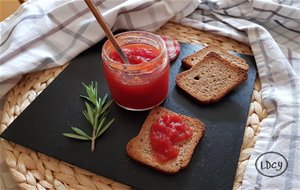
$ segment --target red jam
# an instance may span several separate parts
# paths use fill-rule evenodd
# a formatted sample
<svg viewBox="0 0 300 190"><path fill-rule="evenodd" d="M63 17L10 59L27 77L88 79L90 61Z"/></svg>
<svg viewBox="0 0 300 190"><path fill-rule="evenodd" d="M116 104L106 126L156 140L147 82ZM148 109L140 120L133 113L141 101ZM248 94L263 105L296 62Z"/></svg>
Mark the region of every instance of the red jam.
<svg viewBox="0 0 300 190"><path fill-rule="evenodd" d="M144 44L128 44L123 46L122 45L122 50L127 58L130 64L138 64L142 62L147 62L151 61L157 57L159 56L160 52L154 47L150 45ZM116 51L114 51L110 54L110 58L118 62L123 63L122 59Z"/></svg>
<svg viewBox="0 0 300 190"><path fill-rule="evenodd" d="M147 44L126 44L121 47L131 64L123 64L120 57L114 49L108 52L109 59L104 56L103 63L103 69L112 96L116 103L122 107L131 110L144 110L149 109L161 103L166 97L168 93L169 77L169 68L170 70L169 60L165 50L159 49L154 46ZM101 53L103 58L103 51L107 48L104 44L104 49Z"/></svg>
<svg viewBox="0 0 300 190"><path fill-rule="evenodd" d="M150 131L150 141L154 154L158 161L163 162L165 162L175 158L179 155L179 144L190 138L191 138L193 132L192 131L190 127L188 126L183 122L181 117L176 115L163 115L160 119L156 120L152 125Z"/></svg>

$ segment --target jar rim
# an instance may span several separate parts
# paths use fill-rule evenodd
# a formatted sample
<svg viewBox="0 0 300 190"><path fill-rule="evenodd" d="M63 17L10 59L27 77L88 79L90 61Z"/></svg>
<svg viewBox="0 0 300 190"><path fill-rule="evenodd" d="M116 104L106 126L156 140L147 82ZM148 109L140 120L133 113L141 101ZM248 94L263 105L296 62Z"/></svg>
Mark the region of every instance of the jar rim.
<svg viewBox="0 0 300 190"><path fill-rule="evenodd" d="M148 68L156 65L153 63L156 63L161 59L163 58L164 54L166 54L166 45L164 41L160 36L146 31L141 31L137 30L135 31L129 31L120 33L116 35L115 36L116 40L119 41L133 36L136 35L142 35L138 37L140 37L154 41L159 45L159 55L155 58L150 61L145 62L145 61L142 62L138 64L126 64L118 62L110 58L109 53L107 49L109 45L114 49L113 45L112 44L109 39L105 42L102 48L102 59L105 58L105 62L106 62L108 66L112 67L112 68L124 71L125 70L126 72L135 71L143 69L150 69ZM103 59L102 62L104 61Z"/></svg>

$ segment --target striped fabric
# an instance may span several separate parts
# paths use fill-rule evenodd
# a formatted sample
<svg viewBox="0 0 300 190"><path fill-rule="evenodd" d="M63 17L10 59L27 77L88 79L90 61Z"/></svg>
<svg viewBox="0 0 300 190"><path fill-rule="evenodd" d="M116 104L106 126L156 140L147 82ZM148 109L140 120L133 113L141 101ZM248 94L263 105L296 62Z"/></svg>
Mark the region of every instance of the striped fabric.
<svg viewBox="0 0 300 190"><path fill-rule="evenodd" d="M300 1L285 0L279 1L254 0L250 1L244 0L234 0L228 1L222 0L220 1L202 1L194 12L185 18L176 21L184 25L230 37L249 44L250 45L256 60L258 72L262 85L262 96L264 105L268 112L268 117L262 121L262 129L257 140L254 150L248 163L241 189L248 190L258 189L273 190L286 190L299 189L300 185L300 82L299 78L300 74ZM261 174L255 166L258 157L264 153L273 151L282 155L287 159L288 166L286 171L280 175L275 177L268 177ZM276 161L271 159L269 162Z"/></svg>
<svg viewBox="0 0 300 190"><path fill-rule="evenodd" d="M230 37L249 44L254 54L260 79L262 84L262 92L263 102L268 112L268 116L262 123L262 129L247 167L242 187L244 190L261 189L271 190L276 189L296 189L300 187L300 116L300 84L299 80L300 66L300 0L203 0L199 2L195 0L94 0L111 27L115 30L122 28L127 29L136 29L154 31L170 19L188 26ZM47 68L63 65L80 53L103 38L104 34L83 1L75 0L53 0L49 1L39 0L29 0L11 17L0 23L1 35L0 46L1 50L0 59L0 98L20 80L22 74ZM255 166L258 156L271 151L279 153L287 159L288 164L287 171L276 177L267 177L258 172Z"/></svg>
<svg viewBox="0 0 300 190"><path fill-rule="evenodd" d="M22 74L53 67L65 64L81 52L102 39L105 35L86 5L84 1L72 0L53 0L49 1L37 0L33 0L25 2L16 13L4 21L0 23L1 35L0 46L1 50L0 59L0 72L1 70L0 81L1 86L0 93L0 98L10 90L20 79ZM180 19L194 11L198 4L198 0L189 0L185 1L175 0L166 0L162 1L150 0L95 0L96 4L108 23L114 30L121 29L135 29L153 31L157 29L173 17Z"/></svg>

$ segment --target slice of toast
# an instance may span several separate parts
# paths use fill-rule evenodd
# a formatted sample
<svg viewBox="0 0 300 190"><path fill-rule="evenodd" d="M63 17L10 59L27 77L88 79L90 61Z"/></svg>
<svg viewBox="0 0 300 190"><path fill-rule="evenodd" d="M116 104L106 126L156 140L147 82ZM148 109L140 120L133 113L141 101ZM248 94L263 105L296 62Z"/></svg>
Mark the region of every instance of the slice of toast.
<svg viewBox="0 0 300 190"><path fill-rule="evenodd" d="M247 79L247 71L236 65L229 62L214 52L210 52L204 59L195 65L190 69L186 71L179 73L176 77L176 84L182 89L200 102L206 104L219 101L223 97L232 90Z"/></svg>
<svg viewBox="0 0 300 190"><path fill-rule="evenodd" d="M204 48L191 55L188 56L183 59L182 62L185 67L190 68L195 65L202 60L205 56L211 52L213 52L220 55L221 57L229 62L230 62L239 66L243 69L247 71L249 67L245 60L241 58L231 54L226 51L218 46L214 45L210 45L210 46Z"/></svg>
<svg viewBox="0 0 300 190"><path fill-rule="evenodd" d="M181 168L186 168L191 159L193 152L197 145L205 130L205 126L200 120L196 119L183 115L178 114L162 107L156 107L151 110L142 127L138 135L129 141L126 147L127 153L131 158L138 162L146 165L159 171L170 174L178 172ZM150 140L150 131L152 123L158 119L165 114L178 115L182 118L183 122L189 126L192 130L193 134L190 138L183 142L179 144L180 149L179 154L176 158L163 163L158 161L154 155L151 145Z"/></svg>

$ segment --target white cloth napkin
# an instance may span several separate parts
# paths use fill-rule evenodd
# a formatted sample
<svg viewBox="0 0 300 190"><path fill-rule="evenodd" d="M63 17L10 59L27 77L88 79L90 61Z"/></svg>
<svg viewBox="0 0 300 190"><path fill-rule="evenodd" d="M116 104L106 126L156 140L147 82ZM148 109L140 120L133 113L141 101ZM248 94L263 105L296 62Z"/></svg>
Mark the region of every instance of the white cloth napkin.
<svg viewBox="0 0 300 190"><path fill-rule="evenodd" d="M1 36L0 45L1 50L0 61L0 81L1 87L0 94L0 98L10 90L20 79L23 74L34 71L41 70L65 64L81 52L94 44L104 38L105 34L86 5L84 1L72 0L53 0L49 1L37 0L26 1L15 14L0 23ZM96 4L108 23L114 30L121 29L136 29L152 31L157 29L173 17L180 19L194 11L198 4L198 0L178 1L166 0L162 1L146 0L95 0Z"/></svg>
<svg viewBox="0 0 300 190"><path fill-rule="evenodd" d="M299 80L300 66L300 1L286 1L278 2L258 0L223 0L219 1L213 0L200 1L194 0L164 0L160 1L148 0L95 0L98 7L113 30L122 29L138 29L151 31L155 30L171 19L182 24L230 37L249 44L254 54L260 79L262 84L262 92L263 102L268 112L268 116L262 123L263 127L247 166L242 189L297 189L300 185L300 120L300 84ZM0 98L10 90L20 79L23 74L65 64L81 52L102 39L105 35L86 6L84 1L72 0L68 1L58 0L45 1L41 0L30 0L25 3L11 17L0 23L1 36L0 43ZM288 165L287 170L277 177L268 177L261 174L255 166L257 161L275 161L282 157L270 157L259 160L259 156L270 151L276 152L286 158ZM268 170L270 175L275 175L277 171Z"/></svg>

